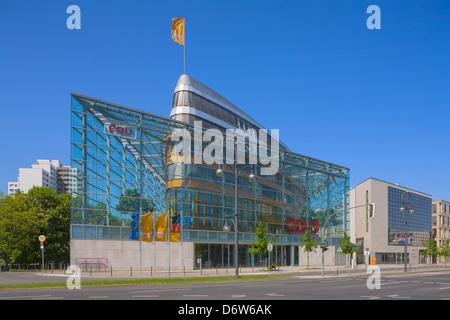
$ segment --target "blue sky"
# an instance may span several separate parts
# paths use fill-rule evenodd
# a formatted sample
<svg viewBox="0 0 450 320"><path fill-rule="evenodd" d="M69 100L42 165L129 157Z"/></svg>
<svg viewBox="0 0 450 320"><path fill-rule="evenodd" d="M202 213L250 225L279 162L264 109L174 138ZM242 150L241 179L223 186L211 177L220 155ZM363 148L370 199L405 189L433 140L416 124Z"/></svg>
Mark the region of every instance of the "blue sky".
<svg viewBox="0 0 450 320"><path fill-rule="evenodd" d="M183 47L171 40L171 18L186 16L186 73L214 89L269 129L280 129L280 138L295 152L350 168L351 187L371 177L398 184L433 195L434 199L450 199L450 0L417 1L367 0L225 1L102 1L59 0L25 1L0 2L0 131L3 155L0 159L0 190L7 193L7 182L17 180L18 167L28 167L38 159L58 159L70 165L70 91L164 116L169 116L174 88L183 70ZM74 4L81 8L81 30L70 30L66 27L67 7ZM381 10L381 30L369 30L366 25L368 5L377 4Z"/></svg>

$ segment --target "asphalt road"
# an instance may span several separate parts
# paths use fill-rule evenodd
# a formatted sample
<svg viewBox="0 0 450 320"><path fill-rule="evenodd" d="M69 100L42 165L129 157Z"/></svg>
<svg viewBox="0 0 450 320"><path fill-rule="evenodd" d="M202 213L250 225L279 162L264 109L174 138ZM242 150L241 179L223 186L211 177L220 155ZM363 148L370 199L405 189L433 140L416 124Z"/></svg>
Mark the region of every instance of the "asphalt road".
<svg viewBox="0 0 450 320"><path fill-rule="evenodd" d="M213 300L230 303L242 303L247 300L258 301L263 305L268 305L271 301L304 300L450 300L450 272L438 272L382 274L380 278L380 288L369 289L367 285L368 279L372 286L375 282L370 279L371 274L355 276L325 277L296 276L286 279L272 279L253 281L236 281L181 283L159 285L153 284L143 285L99 286L95 287L83 286L81 282L81 289L52 288L0 290L0 302L18 300L161 300L170 301L176 306L185 306L186 303L196 301L197 306L200 300L206 303Z"/></svg>

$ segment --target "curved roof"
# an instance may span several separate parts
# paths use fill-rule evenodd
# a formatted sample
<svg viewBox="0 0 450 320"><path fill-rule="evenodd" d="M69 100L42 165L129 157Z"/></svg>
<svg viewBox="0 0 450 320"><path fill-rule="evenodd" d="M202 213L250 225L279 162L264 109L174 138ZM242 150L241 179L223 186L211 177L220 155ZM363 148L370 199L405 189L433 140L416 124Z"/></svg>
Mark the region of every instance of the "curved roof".
<svg viewBox="0 0 450 320"><path fill-rule="evenodd" d="M237 107L228 100L209 87L186 74L180 76L174 91L174 94L179 91L190 91L196 93L205 98L212 101L217 104L228 110L257 127L260 129L267 129L251 117L246 113ZM280 145L287 149L288 149L286 145L280 140L279 141Z"/></svg>
<svg viewBox="0 0 450 320"><path fill-rule="evenodd" d="M208 99L216 103L250 122L256 126L260 128L265 128L251 117L233 104L228 100L216 92L212 89L186 74L181 75L175 88L174 93L178 91L186 90L195 92Z"/></svg>

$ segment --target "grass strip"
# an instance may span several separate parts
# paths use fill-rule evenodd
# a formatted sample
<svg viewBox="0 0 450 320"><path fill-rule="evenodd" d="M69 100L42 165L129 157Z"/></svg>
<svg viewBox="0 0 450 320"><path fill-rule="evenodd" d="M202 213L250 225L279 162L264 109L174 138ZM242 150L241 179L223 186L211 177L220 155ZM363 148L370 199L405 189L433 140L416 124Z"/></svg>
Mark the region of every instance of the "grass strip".
<svg viewBox="0 0 450 320"><path fill-rule="evenodd" d="M120 285L128 285L151 284L185 283L192 282L206 282L229 281L237 281L256 280L290 278L287 276L243 276L238 278L229 276L231 277L219 277L197 278L169 278L147 279L140 279L108 280L93 280L81 281L81 287L86 286ZM53 283L38 283L16 284L0 285L0 289L25 289L30 288L61 287L67 287L67 282L55 282Z"/></svg>

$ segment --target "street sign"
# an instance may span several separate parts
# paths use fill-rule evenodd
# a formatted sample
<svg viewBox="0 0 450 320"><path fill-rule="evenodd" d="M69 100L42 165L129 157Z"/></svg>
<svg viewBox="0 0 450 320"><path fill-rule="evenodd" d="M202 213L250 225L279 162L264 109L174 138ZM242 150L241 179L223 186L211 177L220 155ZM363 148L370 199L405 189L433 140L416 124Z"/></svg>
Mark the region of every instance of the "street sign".
<svg viewBox="0 0 450 320"><path fill-rule="evenodd" d="M342 253L342 250L340 246L337 250L337 253Z"/></svg>
<svg viewBox="0 0 450 320"><path fill-rule="evenodd" d="M270 253L273 249L273 244L271 243L270 242L267 246L267 249Z"/></svg>
<svg viewBox="0 0 450 320"><path fill-rule="evenodd" d="M44 242L42 241L46 241L44 240L46 239L44 235L40 235L39 237L39 241Z"/></svg>

